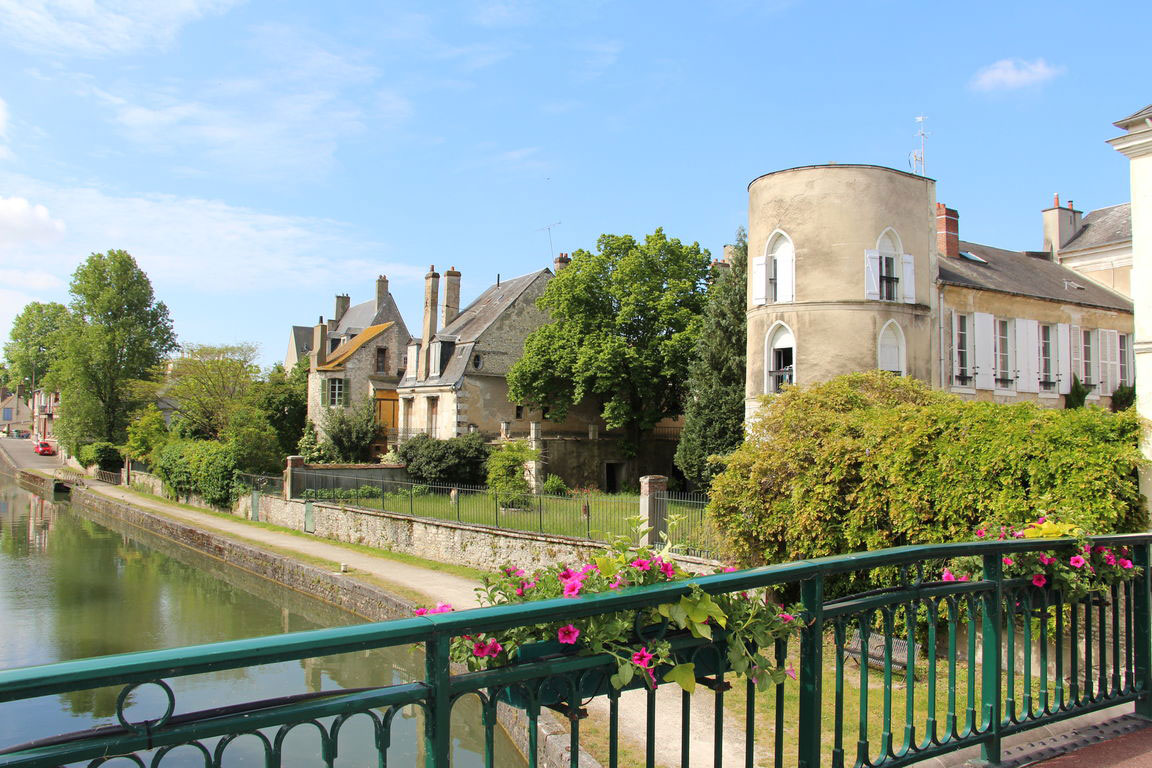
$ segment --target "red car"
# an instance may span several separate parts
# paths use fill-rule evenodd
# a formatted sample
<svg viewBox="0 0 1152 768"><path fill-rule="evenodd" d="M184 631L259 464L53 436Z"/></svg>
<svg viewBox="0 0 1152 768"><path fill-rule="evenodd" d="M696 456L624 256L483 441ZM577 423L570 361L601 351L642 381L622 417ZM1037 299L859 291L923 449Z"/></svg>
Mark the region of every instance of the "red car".
<svg viewBox="0 0 1152 768"><path fill-rule="evenodd" d="M40 441L35 444L33 449L35 453L45 456L52 456L56 454L55 448L49 443L44 441Z"/></svg>

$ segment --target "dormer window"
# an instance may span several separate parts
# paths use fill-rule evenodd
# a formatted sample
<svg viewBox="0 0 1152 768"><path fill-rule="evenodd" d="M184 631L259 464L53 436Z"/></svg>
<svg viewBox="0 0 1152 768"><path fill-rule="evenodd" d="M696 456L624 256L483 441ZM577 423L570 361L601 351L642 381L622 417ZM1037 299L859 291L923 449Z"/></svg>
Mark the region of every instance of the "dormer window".
<svg viewBox="0 0 1152 768"><path fill-rule="evenodd" d="M430 345L429 360L429 376L441 376L441 366L442 344L440 341L435 341Z"/></svg>

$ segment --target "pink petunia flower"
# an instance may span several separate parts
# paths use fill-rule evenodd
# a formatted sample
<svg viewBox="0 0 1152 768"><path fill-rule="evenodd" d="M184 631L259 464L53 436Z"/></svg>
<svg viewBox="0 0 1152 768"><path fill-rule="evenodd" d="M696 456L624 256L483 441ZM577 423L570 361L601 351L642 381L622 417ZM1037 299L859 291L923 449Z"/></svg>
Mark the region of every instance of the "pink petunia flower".
<svg viewBox="0 0 1152 768"><path fill-rule="evenodd" d="M793 621L795 619L794 615L787 613L781 613L777 616L785 623Z"/></svg>
<svg viewBox="0 0 1152 768"><path fill-rule="evenodd" d="M1032 581L1033 585L1037 587L1043 587L1047 583L1047 579L1045 575L1041 574L1034 574Z"/></svg>
<svg viewBox="0 0 1152 768"><path fill-rule="evenodd" d="M638 666L645 669L649 668L653 659L653 655L647 651L646 645L638 651L634 652L631 658L632 662Z"/></svg>
<svg viewBox="0 0 1152 768"><path fill-rule="evenodd" d="M563 594L566 597L576 597L580 592L583 585L581 581L573 579L564 583Z"/></svg>
<svg viewBox="0 0 1152 768"><path fill-rule="evenodd" d="M600 571L597 565L590 563L582 567L580 571L580 575L586 576L594 572L599 573Z"/></svg>
<svg viewBox="0 0 1152 768"><path fill-rule="evenodd" d="M575 571L567 567L558 574L558 578L562 583L581 578L581 574Z"/></svg>
<svg viewBox="0 0 1152 768"><path fill-rule="evenodd" d="M668 579L673 579L675 576L675 568L671 562L663 562L660 566L661 573Z"/></svg>
<svg viewBox="0 0 1152 768"><path fill-rule="evenodd" d="M797 672L794 666L789 666L784 672L793 680L797 679Z"/></svg>
<svg viewBox="0 0 1152 768"><path fill-rule="evenodd" d="M1109 552L1104 557L1106 564L1111 565L1117 565L1117 560L1115 555Z"/></svg>
<svg viewBox="0 0 1152 768"><path fill-rule="evenodd" d="M473 645L473 655L482 658L488 656L488 644L483 641L476 641Z"/></svg>
<svg viewBox="0 0 1152 768"><path fill-rule="evenodd" d="M987 532L983 529L978 529L975 533L976 537L979 538L984 538Z"/></svg>
<svg viewBox="0 0 1152 768"><path fill-rule="evenodd" d="M580 635L580 630L572 624L563 627L558 630L557 638L561 644L574 644Z"/></svg>
<svg viewBox="0 0 1152 768"><path fill-rule="evenodd" d="M487 645L487 655L494 657L500 653L503 649L502 645L495 639L490 639Z"/></svg>
<svg viewBox="0 0 1152 768"><path fill-rule="evenodd" d="M962 582L970 581L969 580L969 576L967 575L962 575L958 580Z"/></svg>
<svg viewBox="0 0 1152 768"><path fill-rule="evenodd" d="M1086 564L1086 560L1080 555L1073 555L1069 561L1070 565L1076 568L1081 568Z"/></svg>
<svg viewBox="0 0 1152 768"><path fill-rule="evenodd" d="M1044 565L1050 565L1056 562L1056 558L1047 555L1041 552L1038 557L1039 561Z"/></svg>
<svg viewBox="0 0 1152 768"><path fill-rule="evenodd" d="M429 609L424 607L414 609L414 614L417 616L421 616L429 614Z"/></svg>
<svg viewBox="0 0 1152 768"><path fill-rule="evenodd" d="M956 581L957 577L947 568L945 568L942 575L942 581L948 581L946 582Z"/></svg>
<svg viewBox="0 0 1152 768"><path fill-rule="evenodd" d="M734 572L738 569L737 568L733 566L727 566L722 569L722 572L727 573Z"/></svg>
<svg viewBox="0 0 1152 768"><path fill-rule="evenodd" d="M453 606L449 603L445 602L438 602L435 608L429 612L434 613L439 613L450 612L454 610Z"/></svg>
<svg viewBox="0 0 1152 768"><path fill-rule="evenodd" d="M1003 565L1009 566L1014 564L1014 560L1010 557L1004 556L1002 560Z"/></svg>
<svg viewBox="0 0 1152 768"><path fill-rule="evenodd" d="M652 561L648 559L642 559L638 558L631 563L631 566L640 570L647 571L651 569Z"/></svg>
<svg viewBox="0 0 1152 768"><path fill-rule="evenodd" d="M1124 558L1119 560L1118 563L1123 569L1132 569L1134 566L1132 561L1128 559Z"/></svg>
<svg viewBox="0 0 1152 768"><path fill-rule="evenodd" d="M1039 524L1043 524L1047 521L1045 516L1042 516L1037 519L1037 523Z"/></svg>

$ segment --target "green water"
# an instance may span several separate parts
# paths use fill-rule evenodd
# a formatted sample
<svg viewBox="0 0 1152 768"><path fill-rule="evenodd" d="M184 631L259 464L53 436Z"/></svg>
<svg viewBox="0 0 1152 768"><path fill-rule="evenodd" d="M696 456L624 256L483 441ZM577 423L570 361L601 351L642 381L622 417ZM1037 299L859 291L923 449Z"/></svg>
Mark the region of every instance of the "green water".
<svg viewBox="0 0 1152 768"><path fill-rule="evenodd" d="M20 667L93 656L179 646L359 623L360 618L110 520L106 528L85 516L95 514L47 500L17 486L11 478L0 473L0 668ZM423 658L411 648L353 653L172 679L177 713L304 692L401 683L421 676ZM103 688L0 705L0 749L30 740L116 722L115 707L119 688ZM482 743L479 708L468 699L458 704L453 718L454 766L480 766ZM416 712L404 712L393 721L389 766L420 765L421 719ZM360 715L341 730L337 766L376 765L368 719ZM298 727L288 736L284 765L319 765L319 738L314 728ZM254 736L239 738L227 748L224 765L262 765L262 752ZM129 719L156 718L163 705L157 688L144 685L131 699ZM497 740L497 766L508 768L524 764L506 738ZM203 765L191 748L171 752L163 766Z"/></svg>

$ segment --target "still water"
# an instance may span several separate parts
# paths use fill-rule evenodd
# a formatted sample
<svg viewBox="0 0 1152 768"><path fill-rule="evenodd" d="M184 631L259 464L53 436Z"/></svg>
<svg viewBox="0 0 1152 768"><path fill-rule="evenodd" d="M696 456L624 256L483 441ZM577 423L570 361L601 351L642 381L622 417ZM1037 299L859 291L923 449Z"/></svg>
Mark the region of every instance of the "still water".
<svg viewBox="0 0 1152 768"><path fill-rule="evenodd" d="M0 668L20 667L94 656L188 645L359 623L358 617L112 521L105 528L87 517L93 513L44 499L17 486L12 478L0 473ZM413 649L388 649L274 664L168 680L176 694L176 713L306 692L402 683L422 676L423 657ZM116 722L117 688L103 688L0 705L0 749L38 738ZM457 705L453 720L454 766L480 766L483 741L480 712L470 697ZM421 716L406 710L393 720L389 765L421 765ZM368 717L356 716L341 730L337 766L376 765ZM283 765L319 765L319 738L314 728L298 727L287 737ZM157 718L163 705L158 689L144 685L130 698L129 720ZM256 737L244 736L228 745L224 765L261 765L263 754ZM525 763L499 732L495 762L502 768L515 768ZM164 766L203 765L192 749L178 749L162 761Z"/></svg>

